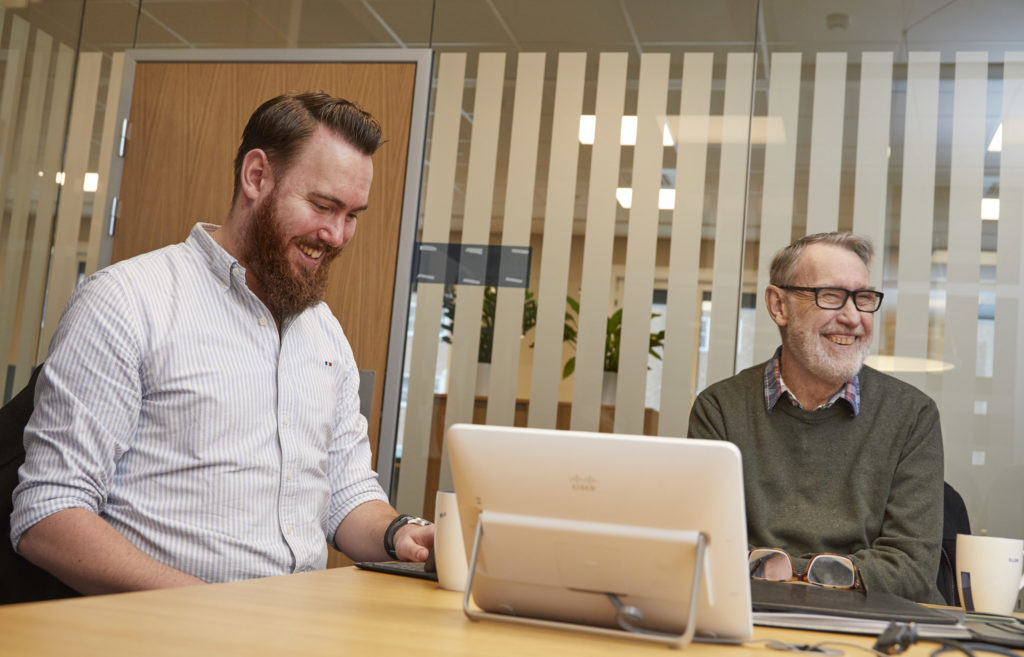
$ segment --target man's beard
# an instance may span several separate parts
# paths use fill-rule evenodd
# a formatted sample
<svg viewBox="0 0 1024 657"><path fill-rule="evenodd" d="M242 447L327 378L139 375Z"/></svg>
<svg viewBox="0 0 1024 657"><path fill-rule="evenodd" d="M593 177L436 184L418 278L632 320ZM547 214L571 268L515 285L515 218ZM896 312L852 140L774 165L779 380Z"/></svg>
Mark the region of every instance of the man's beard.
<svg viewBox="0 0 1024 657"><path fill-rule="evenodd" d="M824 338L818 332L810 331L794 326L789 333L789 348L801 365L816 377L835 384L837 388L859 372L870 348L870 343L862 336L838 357L832 356L821 342Z"/></svg>
<svg viewBox="0 0 1024 657"><path fill-rule="evenodd" d="M280 320L293 316L318 303L322 298L326 286L330 263L341 251L341 247L332 247L320 241L295 240L315 250L323 250L322 259L318 266L310 270L300 268L297 272L287 257L291 241L281 232L276 210L276 194L272 194L256 211L253 217L245 257L245 265L260 282L262 294L262 299L272 313Z"/></svg>

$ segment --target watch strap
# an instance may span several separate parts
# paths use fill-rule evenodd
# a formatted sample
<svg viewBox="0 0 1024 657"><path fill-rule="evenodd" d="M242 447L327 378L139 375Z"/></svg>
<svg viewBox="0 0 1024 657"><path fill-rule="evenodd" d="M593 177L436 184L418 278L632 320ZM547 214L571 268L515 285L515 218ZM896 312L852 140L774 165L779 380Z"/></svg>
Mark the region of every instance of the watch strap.
<svg viewBox="0 0 1024 657"><path fill-rule="evenodd" d="M383 541L385 551L391 560L398 560L394 542L395 536L400 528L408 524L413 524L423 526L433 524L424 519L406 514L399 514L389 524L385 532Z"/></svg>

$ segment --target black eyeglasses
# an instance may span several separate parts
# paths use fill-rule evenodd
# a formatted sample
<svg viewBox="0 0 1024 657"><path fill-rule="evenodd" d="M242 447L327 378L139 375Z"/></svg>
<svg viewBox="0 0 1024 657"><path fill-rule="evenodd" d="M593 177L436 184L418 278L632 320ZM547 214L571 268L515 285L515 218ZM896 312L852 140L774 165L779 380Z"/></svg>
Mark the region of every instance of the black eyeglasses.
<svg viewBox="0 0 1024 657"><path fill-rule="evenodd" d="M786 291L814 292L816 306L822 309L829 310L837 310L842 308L850 297L853 297L855 307L862 312L873 313L879 310L884 294L876 290L865 289L851 290L835 287L807 287L782 285L777 287Z"/></svg>

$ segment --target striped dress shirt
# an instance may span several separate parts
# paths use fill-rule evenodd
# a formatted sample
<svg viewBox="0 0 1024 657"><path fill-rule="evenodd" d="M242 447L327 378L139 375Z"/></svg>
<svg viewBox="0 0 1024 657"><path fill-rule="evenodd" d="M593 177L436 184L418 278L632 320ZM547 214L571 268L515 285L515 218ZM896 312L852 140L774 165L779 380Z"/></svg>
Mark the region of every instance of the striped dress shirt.
<svg viewBox="0 0 1024 657"><path fill-rule="evenodd" d="M77 507L96 512L136 546L156 560L212 583L318 569L326 566L326 545L347 513L363 502L386 499L371 467L365 419L359 414L358 371L340 324L323 302L286 321L279 332L268 309L246 286L244 269L210 237L215 226L196 224L186 241L115 264L93 275L76 290L64 312L36 388L36 409L25 431L26 458L15 493L11 538L15 546L25 530L58 510Z"/></svg>

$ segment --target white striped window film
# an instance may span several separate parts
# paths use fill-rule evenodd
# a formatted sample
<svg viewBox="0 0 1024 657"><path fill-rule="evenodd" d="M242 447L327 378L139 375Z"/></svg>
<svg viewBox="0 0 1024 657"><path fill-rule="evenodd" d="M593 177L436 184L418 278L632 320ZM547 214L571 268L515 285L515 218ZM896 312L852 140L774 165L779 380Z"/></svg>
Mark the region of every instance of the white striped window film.
<svg viewBox="0 0 1024 657"><path fill-rule="evenodd" d="M595 106L596 124L587 195L582 271L579 293L579 334L576 349L576 362L573 386L571 429L595 431L599 428L606 337L605 328L609 311L609 290L616 226L615 189L620 178L621 139L621 121L624 111L628 57L625 53L602 53L599 60Z"/></svg>
<svg viewBox="0 0 1024 657"><path fill-rule="evenodd" d="M445 485L443 442L434 430L458 420L684 435L690 402L706 384L733 374L740 362L762 362L777 347L779 333L761 307L769 259L778 248L805 232L838 228L871 237L877 247L871 282L886 293L870 362L920 387L938 402L943 417L947 477L966 497L975 526L994 535L1024 536L1024 526L1012 503L1024 494L1024 353L1021 257L1024 237L1024 53L900 50L835 52L774 52L603 53L441 54L438 58L420 241L533 246L530 290L538 301L537 325L524 336L518 329L522 290L499 288L499 321L486 396L478 399L475 320L480 289L462 285L457 294L464 312L448 360L437 367L443 288L420 284L410 346L400 485L395 505L415 513L430 493L429 463L440 463L432 476ZM122 54L80 53L0 7L0 192L5 203L0 222L0 346L8 355L3 395L18 391L44 353L57 317L78 276L95 268L108 210L93 203L105 196ZM603 350L607 318L620 307L624 311L620 371L610 402L604 401ZM647 315L661 312L666 335L657 377L646 373ZM576 349L563 342L566 294L582 302ZM659 166L651 114L673 135ZM596 116L595 143L579 141L580 116ZM635 143L620 140L621 118L636 120ZM446 409L437 417L435 383L441 372ZM613 197L618 186L632 190L633 205L627 209ZM999 219L981 219L982 200L998 204ZM571 356L577 359L575 376L562 380L562 367ZM996 126L1002 127L1002 150L988 150ZM98 174L96 192L84 190L86 173ZM673 191L671 209L650 206ZM754 308L740 308L743 294L753 294Z"/></svg>
<svg viewBox="0 0 1024 657"><path fill-rule="evenodd" d="M506 54L502 53L484 53L478 57L469 154L469 164L465 193L465 207L462 223L462 243L472 245L488 244L490 240L502 99L504 89ZM452 344L449 381L444 422L445 427L461 422L472 422L475 403L475 385L478 374L479 320L483 305L484 289L481 285L457 284L455 289L458 311L455 317L454 335L459 337ZM450 474L447 461L442 450L439 486L451 490Z"/></svg>
<svg viewBox="0 0 1024 657"><path fill-rule="evenodd" d="M857 113L857 133L853 219L853 232L871 239L879 253L884 243L887 201L887 183L890 146L893 63L893 54L888 52L867 52L862 55L860 64L861 70L859 89L860 98ZM871 282L878 288L882 287L883 268L880 256L871 273ZM877 338L873 348L877 351Z"/></svg>
<svg viewBox="0 0 1024 657"><path fill-rule="evenodd" d="M1024 477L1020 476L1024 458L1024 419L1021 415L1024 404L1024 336L1021 329L1024 324L1024 306L1021 302L1022 269L1024 242L1024 93L1024 52L1009 52L1004 55L1002 97L1002 120L1003 132L999 179L999 212L994 321L994 361L990 410L991 425L984 438L992 437L989 458L997 463L1014 464L1018 487ZM1015 490L1007 481L1014 471L1004 471L1000 477L1003 488L1015 497L1005 499L1021 499L1019 488ZM984 475L979 473L974 477L980 488ZM1017 534L999 533L994 535L1020 536L1023 532L1018 528ZM1001 505L996 510L1009 515L1010 510Z"/></svg>
<svg viewBox="0 0 1024 657"><path fill-rule="evenodd" d="M918 53L910 53L907 75L902 178L902 194L900 200L900 227L898 247L898 279L894 300L897 304L894 354L925 360L928 356L930 283L934 213L937 128L939 101L939 53ZM924 373L912 372L906 375L907 380L920 388L924 387Z"/></svg>
<svg viewBox="0 0 1024 657"><path fill-rule="evenodd" d="M625 279L619 364L616 384L614 429L617 433L643 433L647 362L651 322L655 259L650 256L656 251L659 216L659 194L664 157L663 135L667 126L666 113L670 58L668 54L646 54L641 57L637 98L637 135L632 164L632 204L629 216L625 262Z"/></svg>
<svg viewBox="0 0 1024 657"><path fill-rule="evenodd" d="M51 331L40 330L46 297L48 312L59 314L81 272L91 273L97 262L88 258L93 239L80 243L80 231L90 214L103 212L94 202L98 195L85 185L94 137L93 121L99 88L119 75L121 55L103 60L98 53L81 53L76 67L74 50L18 16L0 9L0 36L4 55L0 81L0 198L5 203L0 218L0 346L6 356L0 384L3 400L11 397L25 386L35 364L45 357ZM106 174L93 171L100 185L106 184ZM73 107L69 128L69 102Z"/></svg>
<svg viewBox="0 0 1024 657"><path fill-rule="evenodd" d="M63 183L54 232L47 295L40 345L41 354L47 348L54 333L60 316L77 283L78 266L81 259L79 255L79 234L82 226L85 197L84 184L90 156L102 61L102 54L97 52L79 53L64 160Z"/></svg>
<svg viewBox="0 0 1024 657"><path fill-rule="evenodd" d="M409 381L404 420L401 430L401 466L398 491L391 501L400 511L419 514L423 511L429 458L440 459L442 446L431 439L432 415L434 411L434 376L437 357L442 304L443 286L434 284L418 286L412 343L409 356ZM452 217L453 192L458 154L463 92L466 74L466 55L462 53L445 53L439 57L430 141L429 164L422 212L421 241L439 243L448 242Z"/></svg>
<svg viewBox="0 0 1024 657"><path fill-rule="evenodd" d="M941 397L935 398L941 409L947 464L956 471L957 478L969 479L971 475L971 455L977 448L966 437L984 435L986 417L975 414L976 401L987 399L988 394L980 384L974 357L978 350L979 304L981 288L980 272L982 257L982 220L978 212L978 205L983 195L985 160L987 142L986 115L988 108L988 57L986 53L957 53L954 77L950 167L949 216L957 219L949 221L949 237L945 261L945 335L941 360L957 365L941 373Z"/></svg>
<svg viewBox="0 0 1024 657"><path fill-rule="evenodd" d="M658 429L660 435L675 436L685 435L689 403L694 395L697 382L695 378L697 355L693 347L699 337L701 296L699 284L701 245L710 126L710 109L713 79L713 56L709 53L687 53L683 60L677 134L679 135L675 160L675 204L671 218L671 236L666 305L666 333L661 382L660 413ZM683 134L691 135L688 139L682 139Z"/></svg>
<svg viewBox="0 0 1024 657"><path fill-rule="evenodd" d="M501 244L510 248L529 247L532 225L541 110L544 83L545 57L543 53L523 53L518 56L518 62L511 130ZM525 299L525 287L498 287L494 331L494 344L503 346L493 351L488 391L488 402L486 420L488 424L513 425L522 346L521 330Z"/></svg>
<svg viewBox="0 0 1024 657"><path fill-rule="evenodd" d="M827 232L836 230L838 226L841 157L842 153L847 61L846 53L818 53L816 57L808 187L807 224L807 233Z"/></svg>
<svg viewBox="0 0 1024 657"><path fill-rule="evenodd" d="M733 374L743 349L759 364L779 345L778 330L762 310L770 256L793 238L814 230L851 230L874 240L877 256L870 277L886 294L870 363L922 388L940 404L946 436L947 477L972 500L981 500L992 485L982 482L994 458L1020 463L1023 435L1015 414L1021 398L1019 273L1021 199L1022 67L1020 55L1008 54L998 71L984 54L960 52L952 62L928 52L880 53L770 53L769 78L755 80L754 58L748 53L631 56L620 53L518 56L492 68L505 85L488 87L478 73L488 62L473 62L476 76L449 79L454 54L441 55L421 240L503 244L527 242L534 248L530 287L538 300L537 325L525 337L519 333L519 291L500 289L502 328L496 336L487 397L473 399L487 414L474 417L470 402L476 375L473 291L458 290L471 316L456 328L449 362L436 367L440 293L434 285L419 285L409 393L399 496L409 512L423 504L426 461L443 441L429 434L458 420L683 436L691 400L705 385ZM602 347L607 319L618 308L624 308L619 379L610 404L602 403ZM997 241L979 211L983 195L992 195L990 141L994 114L1005 127L997 175L1001 215ZM651 309L664 311L665 341L658 380L644 379ZM458 139L469 156L465 217L451 211ZM972 516L1007 535L1021 534L1007 511L974 505ZM580 301L575 349L562 342L566 294ZM441 422L432 413L434 376L445 371L448 406ZM516 137L496 146L497 167L492 173L490 148L494 129L515 131ZM516 109L489 126L484 88L493 102ZM580 115L596 115L591 143L576 138ZM637 116L635 143L620 138L622 118ZM519 197L534 190L531 234L522 236L527 204ZM611 198L614 187L629 187L634 201L629 209ZM668 189L675 202L655 212L653 204ZM565 360L575 356L575 375L560 381ZM668 127L672 145L660 146L659 120ZM753 293L754 308L740 310L740 292ZM479 223L490 201L489 229ZM1001 484L1019 497L1019 483ZM650 305L660 289L663 305Z"/></svg>
<svg viewBox="0 0 1024 657"><path fill-rule="evenodd" d="M539 262L543 277L538 284L538 305L532 364L528 426L556 427L563 357L564 319L566 308L576 200L576 184L579 156L578 127L582 110L587 57L581 53L560 53L558 58L551 123L551 144L548 162L547 190L542 219L543 232Z"/></svg>
<svg viewBox="0 0 1024 657"><path fill-rule="evenodd" d="M714 226L714 249L712 291L712 304L709 329L707 381L716 381L734 374L736 360L739 308L744 242L744 214L749 144L745 139L727 141L723 139L721 145L721 158L718 189L714 191L718 200ZM754 57L748 53L730 53L727 59L723 113L725 118L749 116L752 91L750 81L754 71Z"/></svg>
<svg viewBox="0 0 1024 657"><path fill-rule="evenodd" d="M764 180L762 197L761 226L758 257L759 263L769 263L772 255L791 241L794 201L794 183L798 140L793 137L798 131L802 57L800 53L773 53L771 61L771 83L769 88L767 114L778 119L786 138L765 144ZM773 354L779 343L779 330L766 312L756 314L754 362L763 362ZM761 294L769 283L768 267L763 265L758 268L757 292Z"/></svg>

